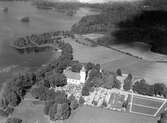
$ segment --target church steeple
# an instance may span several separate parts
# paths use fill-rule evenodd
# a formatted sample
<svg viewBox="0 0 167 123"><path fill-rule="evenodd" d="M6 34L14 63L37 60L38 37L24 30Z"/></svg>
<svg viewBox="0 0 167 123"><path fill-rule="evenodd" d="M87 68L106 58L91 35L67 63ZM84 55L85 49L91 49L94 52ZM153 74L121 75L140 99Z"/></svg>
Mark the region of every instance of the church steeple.
<svg viewBox="0 0 167 123"><path fill-rule="evenodd" d="M85 83L86 77L86 70L84 66L82 66L82 69L80 71L80 81L81 83Z"/></svg>

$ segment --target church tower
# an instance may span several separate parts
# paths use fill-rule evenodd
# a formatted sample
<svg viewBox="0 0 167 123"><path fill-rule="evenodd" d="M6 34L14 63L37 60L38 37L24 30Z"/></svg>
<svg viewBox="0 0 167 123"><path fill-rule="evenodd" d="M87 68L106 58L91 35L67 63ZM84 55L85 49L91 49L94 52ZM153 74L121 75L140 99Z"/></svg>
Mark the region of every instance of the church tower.
<svg viewBox="0 0 167 123"><path fill-rule="evenodd" d="M86 71L84 65L80 71L80 81L81 83L85 83L86 77Z"/></svg>

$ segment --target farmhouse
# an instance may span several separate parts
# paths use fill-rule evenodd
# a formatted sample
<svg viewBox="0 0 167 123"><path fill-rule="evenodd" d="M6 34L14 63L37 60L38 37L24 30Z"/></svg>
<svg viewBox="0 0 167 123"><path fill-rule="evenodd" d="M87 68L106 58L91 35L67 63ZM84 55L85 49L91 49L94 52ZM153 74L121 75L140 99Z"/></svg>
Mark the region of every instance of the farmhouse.
<svg viewBox="0 0 167 123"><path fill-rule="evenodd" d="M79 73L75 72L73 72L69 69L71 68L66 68L68 69L64 70L64 73L67 78L67 83L70 84L74 84L79 85L80 84L84 84L86 79L86 71L84 66L83 66Z"/></svg>

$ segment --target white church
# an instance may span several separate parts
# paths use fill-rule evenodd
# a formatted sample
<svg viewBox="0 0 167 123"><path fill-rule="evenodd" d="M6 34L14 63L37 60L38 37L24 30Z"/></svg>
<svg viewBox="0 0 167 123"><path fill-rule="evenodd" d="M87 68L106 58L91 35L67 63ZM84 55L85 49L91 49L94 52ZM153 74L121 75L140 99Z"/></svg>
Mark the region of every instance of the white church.
<svg viewBox="0 0 167 123"><path fill-rule="evenodd" d="M80 84L84 84L86 80L86 71L84 66L83 66L79 73L75 72L73 72L69 69L66 69L64 72L64 73L67 78L67 84L74 84L79 85Z"/></svg>

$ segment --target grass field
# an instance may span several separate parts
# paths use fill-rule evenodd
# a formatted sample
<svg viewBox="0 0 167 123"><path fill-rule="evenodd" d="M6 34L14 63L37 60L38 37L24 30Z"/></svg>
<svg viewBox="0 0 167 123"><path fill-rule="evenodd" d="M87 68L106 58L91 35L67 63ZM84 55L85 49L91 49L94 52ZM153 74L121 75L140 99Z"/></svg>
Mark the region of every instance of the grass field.
<svg viewBox="0 0 167 123"><path fill-rule="evenodd" d="M71 39L66 39L65 42L67 42L71 44L73 48L74 54L73 52L74 58L75 59L76 59L82 62L91 62L103 64L113 61L118 60L116 59L120 60L119 59L127 57L127 55L125 55L116 51L110 49L102 46L94 47L84 46L80 44L79 44Z"/></svg>
<svg viewBox="0 0 167 123"><path fill-rule="evenodd" d="M157 123L156 119L151 117L148 118L147 116L133 114L131 113L126 113L114 111L106 110L99 108L92 107L86 106L84 106L80 108L75 112L76 113L72 115L69 120L68 120L63 123Z"/></svg>
<svg viewBox="0 0 167 123"><path fill-rule="evenodd" d="M70 118L69 119L62 122L61 123L152 123L156 123L156 119L151 117L148 117L143 115L139 115L131 113L126 113L114 111L99 108L87 106L83 106L79 108L70 116ZM23 119L23 123L50 123L50 122L47 117L46 118L43 114L43 105L35 105L29 102L25 102L19 106L18 109L16 109L13 116ZM59 121L53 122L55 123L59 123L61 122ZM4 123L3 121L2 123Z"/></svg>
<svg viewBox="0 0 167 123"><path fill-rule="evenodd" d="M147 116L151 115L149 116L154 116L154 115L157 111L159 109L155 109L151 107L145 107L134 104L132 106L132 111L130 112L135 113L139 114L138 115L142 114L145 115L149 115Z"/></svg>
<svg viewBox="0 0 167 123"><path fill-rule="evenodd" d="M0 116L0 123L5 123L6 122L6 118L4 118Z"/></svg>
<svg viewBox="0 0 167 123"><path fill-rule="evenodd" d="M49 119L48 121L47 117L44 116L43 111L44 105L40 104L34 104L30 101L23 101L15 110L13 114L14 117L17 117L22 119L23 121L23 123L49 123Z"/></svg>

